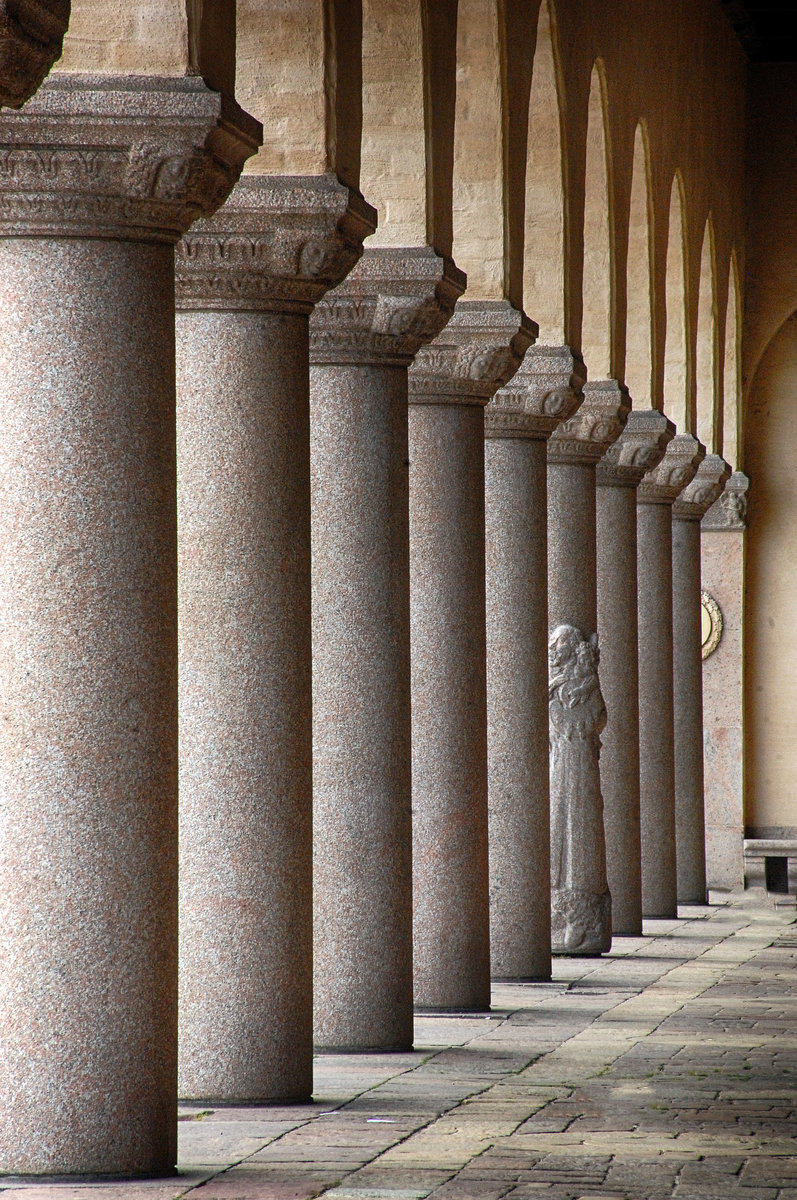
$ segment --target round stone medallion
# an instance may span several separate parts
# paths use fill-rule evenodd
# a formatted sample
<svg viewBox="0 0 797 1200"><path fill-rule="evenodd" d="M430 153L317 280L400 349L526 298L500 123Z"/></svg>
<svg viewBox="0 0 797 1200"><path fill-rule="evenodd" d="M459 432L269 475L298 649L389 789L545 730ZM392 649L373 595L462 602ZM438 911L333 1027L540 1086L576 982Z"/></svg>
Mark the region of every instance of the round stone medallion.
<svg viewBox="0 0 797 1200"><path fill-rule="evenodd" d="M723 619L721 611L715 599L707 591L701 591L701 631L702 659L704 660L716 650L720 642L723 628Z"/></svg>

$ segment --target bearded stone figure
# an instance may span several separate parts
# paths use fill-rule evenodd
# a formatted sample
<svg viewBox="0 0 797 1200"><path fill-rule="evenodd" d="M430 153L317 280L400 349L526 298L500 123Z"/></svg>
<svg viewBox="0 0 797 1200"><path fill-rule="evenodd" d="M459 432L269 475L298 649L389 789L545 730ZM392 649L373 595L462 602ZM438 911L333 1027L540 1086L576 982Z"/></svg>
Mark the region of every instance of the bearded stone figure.
<svg viewBox="0 0 797 1200"><path fill-rule="evenodd" d="M552 934L552 949L555 954L596 955L608 951L611 944L611 897L607 885L603 807L599 770L600 735L606 724L606 711L598 676L598 634L587 636L573 625L558 625L549 637L549 721L550 755Z"/></svg>

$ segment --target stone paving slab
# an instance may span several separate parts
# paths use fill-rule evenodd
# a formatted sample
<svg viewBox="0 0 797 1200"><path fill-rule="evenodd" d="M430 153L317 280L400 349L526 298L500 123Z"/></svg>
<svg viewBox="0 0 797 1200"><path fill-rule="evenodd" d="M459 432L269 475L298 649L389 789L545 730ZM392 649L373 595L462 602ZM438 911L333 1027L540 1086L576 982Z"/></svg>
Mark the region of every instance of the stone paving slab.
<svg viewBox="0 0 797 1200"><path fill-rule="evenodd" d="M555 959L553 984L496 984L490 1016L428 1015L417 1018L415 1052L397 1055L320 1055L316 1061L316 1102L310 1105L210 1109L188 1104L180 1106L180 1173L175 1179L128 1183L62 1184L0 1180L1 1200L308 1200L535 1200L797 1200L797 941L793 911L726 905L682 909L679 920L646 922L645 938L617 938L611 954L598 959Z"/></svg>

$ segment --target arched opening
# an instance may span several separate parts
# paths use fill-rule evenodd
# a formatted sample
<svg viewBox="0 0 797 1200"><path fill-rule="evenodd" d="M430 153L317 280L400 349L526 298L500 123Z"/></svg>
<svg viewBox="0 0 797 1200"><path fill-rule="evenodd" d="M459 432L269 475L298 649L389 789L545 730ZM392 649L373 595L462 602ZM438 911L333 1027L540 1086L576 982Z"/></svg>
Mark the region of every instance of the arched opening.
<svg viewBox="0 0 797 1200"><path fill-rule="evenodd" d="M609 168L605 116L605 81L600 63L596 63L592 73L589 98L586 155L582 293L583 299L581 348L589 377L593 379L608 379L612 373L612 313L613 305Z"/></svg>
<svg viewBox="0 0 797 1200"><path fill-rule="evenodd" d="M733 470L741 469L740 455L741 447L741 374L740 370L741 354L741 301L737 258L734 250L731 255L725 328L725 344L723 381L722 444L721 452Z"/></svg>
<svg viewBox="0 0 797 1200"><path fill-rule="evenodd" d="M635 134L629 216L627 276L626 349L624 380L636 408L653 408L653 358L652 354L653 330L651 241L651 208L648 146L644 127L640 121Z"/></svg>
<svg viewBox="0 0 797 1200"><path fill-rule="evenodd" d="M672 186L670 202L666 267L666 321L664 367L664 412L675 424L678 432L692 432L688 420L687 387L688 370L685 273L686 257L683 211L683 185L680 174L676 173Z"/></svg>
<svg viewBox="0 0 797 1200"><path fill-rule="evenodd" d="M555 51L556 34L553 16L548 0L543 0L539 13L530 97L525 192L524 269L523 308L539 325L539 343L550 345L565 344L565 291L563 154L558 75Z"/></svg>
<svg viewBox="0 0 797 1200"><path fill-rule="evenodd" d="M695 353L695 389L694 404L696 421L693 426L699 439L709 452L716 452L721 442L719 435L719 394L717 375L718 364L717 347L717 314L715 280L715 259L713 225L709 215L704 232L700 270Z"/></svg>

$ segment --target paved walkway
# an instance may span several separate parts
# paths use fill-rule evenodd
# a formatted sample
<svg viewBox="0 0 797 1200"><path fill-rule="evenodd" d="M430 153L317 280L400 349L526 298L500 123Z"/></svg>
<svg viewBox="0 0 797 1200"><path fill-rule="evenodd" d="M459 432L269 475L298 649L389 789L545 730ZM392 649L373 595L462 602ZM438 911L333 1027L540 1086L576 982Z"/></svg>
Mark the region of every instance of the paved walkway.
<svg viewBox="0 0 797 1200"><path fill-rule="evenodd" d="M416 1022L416 1052L399 1055L318 1057L314 1106L202 1110L196 1106L181 1108L181 1173L176 1179L136 1184L22 1185L0 1180L0 1200L304 1200L322 1193L329 1200L635 1200L797 1200L797 931L793 911L728 906L683 909L679 921L647 921L644 939L620 938L609 957L556 961L553 984L496 985L490 1017L422 1017Z"/></svg>

